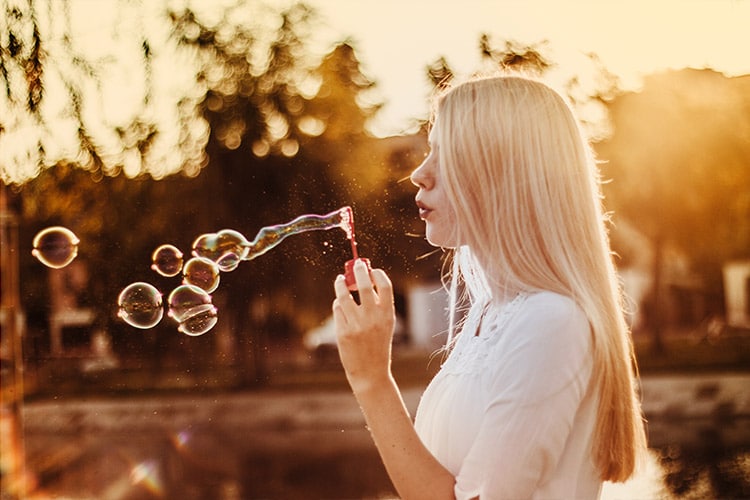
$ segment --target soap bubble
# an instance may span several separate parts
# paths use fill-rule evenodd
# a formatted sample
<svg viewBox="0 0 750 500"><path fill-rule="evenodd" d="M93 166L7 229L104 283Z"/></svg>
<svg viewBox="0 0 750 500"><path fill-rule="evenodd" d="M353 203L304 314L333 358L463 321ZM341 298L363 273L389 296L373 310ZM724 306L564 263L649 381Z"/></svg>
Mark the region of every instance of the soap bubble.
<svg viewBox="0 0 750 500"><path fill-rule="evenodd" d="M129 285L122 290L118 298L118 316L130 325L138 328L145 329L151 328L160 322L163 316L162 297L161 293L151 284L143 282L136 282Z"/></svg>
<svg viewBox="0 0 750 500"><path fill-rule="evenodd" d="M214 262L206 258L200 257L194 257L186 263L183 271L184 283L198 287L208 293L215 291L219 284L220 280L220 271L218 265Z"/></svg>
<svg viewBox="0 0 750 500"><path fill-rule="evenodd" d="M225 229L218 232L216 239L219 256L215 261L223 271L227 272L236 269L241 261L248 255L250 244L242 234L234 230L229 229Z"/></svg>
<svg viewBox="0 0 750 500"><path fill-rule="evenodd" d="M193 256L205 258L217 263L221 271L226 272L232 271L237 268L240 262L245 259L249 251L250 244L243 234L231 229L224 229L216 233L208 233L200 236L193 242L192 249Z"/></svg>
<svg viewBox="0 0 750 500"><path fill-rule="evenodd" d="M212 305L212 298L206 291L199 287L189 284L183 284L174 289L170 294L168 298L168 307L169 305L168 315L174 319L177 323L182 323L192 317L205 312L205 305Z"/></svg>
<svg viewBox="0 0 750 500"><path fill-rule="evenodd" d="M211 304L204 304L194 307L191 311L191 315L182 321L179 325L178 330L183 333L190 336L197 336L202 335L214 327L218 320L218 313L216 307Z"/></svg>
<svg viewBox="0 0 750 500"><path fill-rule="evenodd" d="M216 263L219 268L222 272L230 272L236 269L239 265L242 260L239 255L233 252L228 252L219 258Z"/></svg>
<svg viewBox="0 0 750 500"><path fill-rule="evenodd" d="M53 226L42 230L36 235L33 241L33 247L32 254L43 264L51 268L59 269L65 267L73 261L78 253L78 248L79 240L74 233L65 227L57 226Z"/></svg>
<svg viewBox="0 0 750 500"><path fill-rule="evenodd" d="M217 233L207 233L202 235L201 235L193 242L192 249L192 254L197 257L203 257L215 262L221 255L217 241Z"/></svg>
<svg viewBox="0 0 750 500"><path fill-rule="evenodd" d="M175 276L181 271L183 264L183 253L173 245L165 244L158 247L152 254L152 264L151 268L162 276L169 277Z"/></svg>

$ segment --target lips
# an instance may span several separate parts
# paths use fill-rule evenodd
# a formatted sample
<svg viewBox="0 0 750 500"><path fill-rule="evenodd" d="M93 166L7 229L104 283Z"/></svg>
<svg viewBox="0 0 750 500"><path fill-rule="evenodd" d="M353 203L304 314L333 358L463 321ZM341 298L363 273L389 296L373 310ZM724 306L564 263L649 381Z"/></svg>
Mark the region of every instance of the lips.
<svg viewBox="0 0 750 500"><path fill-rule="evenodd" d="M419 213L420 219L425 220L429 215L432 211L433 210L423 203L417 199L416 204L419 210Z"/></svg>

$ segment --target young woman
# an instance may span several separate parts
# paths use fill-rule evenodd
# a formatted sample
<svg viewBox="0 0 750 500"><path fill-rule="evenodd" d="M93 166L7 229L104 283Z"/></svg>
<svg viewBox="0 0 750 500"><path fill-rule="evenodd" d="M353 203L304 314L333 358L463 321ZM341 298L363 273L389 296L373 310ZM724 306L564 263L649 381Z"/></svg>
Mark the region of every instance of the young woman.
<svg viewBox="0 0 750 500"><path fill-rule="evenodd" d="M423 395L413 424L390 372L390 349L394 320L392 286L385 272L358 263L354 269L361 302L357 305L341 276L336 279L333 311L342 364L386 468L400 496L404 498L524 498L587 499L599 497L603 481L623 481L630 477L646 445L643 422L635 387L634 361L607 235L596 166L573 113L560 94L535 79L510 75L474 79L454 86L437 97L429 137L431 152L410 178L418 188L416 199L430 244L453 250L448 358ZM468 313L462 314L461 304L469 304Z"/></svg>

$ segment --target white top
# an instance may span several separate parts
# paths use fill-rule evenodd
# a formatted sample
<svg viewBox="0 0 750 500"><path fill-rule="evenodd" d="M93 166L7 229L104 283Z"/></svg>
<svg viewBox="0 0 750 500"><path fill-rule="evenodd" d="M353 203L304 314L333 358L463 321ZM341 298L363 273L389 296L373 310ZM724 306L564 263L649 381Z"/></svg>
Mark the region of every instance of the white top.
<svg viewBox="0 0 750 500"><path fill-rule="evenodd" d="M416 430L426 446L456 478L455 493L457 500L478 497L482 500L497 499L598 499L602 485L592 461L591 444L596 418L597 399L590 384L592 368L592 339L587 318L572 299L548 291L529 295L518 295L511 303L473 306L449 356L422 396L415 418Z"/></svg>

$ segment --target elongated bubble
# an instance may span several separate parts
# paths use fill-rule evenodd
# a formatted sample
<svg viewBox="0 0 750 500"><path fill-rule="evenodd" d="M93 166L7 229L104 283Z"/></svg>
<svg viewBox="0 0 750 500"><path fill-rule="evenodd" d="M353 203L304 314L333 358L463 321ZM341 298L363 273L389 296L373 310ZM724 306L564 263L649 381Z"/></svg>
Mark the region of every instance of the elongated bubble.
<svg viewBox="0 0 750 500"><path fill-rule="evenodd" d="M288 223L264 227L260 230L252 242L248 243L249 247L244 259L251 260L267 252L280 243L286 237L308 231L319 230L327 230L338 227L342 228L351 240L352 223L351 208L347 206L325 215L318 215L312 214L300 216Z"/></svg>
<svg viewBox="0 0 750 500"><path fill-rule="evenodd" d="M78 253L78 245L80 241L72 231L62 226L53 226L42 230L37 233L33 241L33 246L32 255L36 257L40 262L48 267L57 269L65 267L73 261Z"/></svg>
<svg viewBox="0 0 750 500"><path fill-rule="evenodd" d="M136 282L129 285L121 291L118 297L118 316L130 325L137 328L146 329L151 328L160 322L163 316L162 294L152 285L144 282Z"/></svg>

